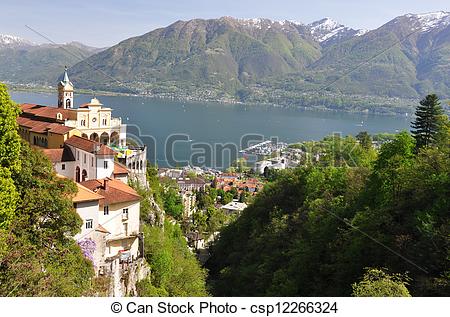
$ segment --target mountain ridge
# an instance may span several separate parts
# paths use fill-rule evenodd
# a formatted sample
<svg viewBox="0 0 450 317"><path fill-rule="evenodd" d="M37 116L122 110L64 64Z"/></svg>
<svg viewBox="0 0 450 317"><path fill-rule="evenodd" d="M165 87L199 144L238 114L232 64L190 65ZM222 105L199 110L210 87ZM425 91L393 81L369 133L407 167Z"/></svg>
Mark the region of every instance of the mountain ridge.
<svg viewBox="0 0 450 317"><path fill-rule="evenodd" d="M90 53L82 62L69 64L71 77L78 87L98 90L185 98L277 104L288 106L305 107L316 104L325 108L340 109L351 100L357 107L371 111L378 107L394 107L396 99L408 100L415 99L428 92L436 92L444 97L449 97L450 80L446 74L450 73L450 16L448 12L441 11L436 13L408 14L398 17L373 30L352 29L328 17L308 24L289 20L277 21L262 18L244 19L225 17L214 19L194 19L186 21L181 20L138 36L126 39L111 47L96 53ZM370 99L391 99L387 106L381 101L367 109Z"/></svg>

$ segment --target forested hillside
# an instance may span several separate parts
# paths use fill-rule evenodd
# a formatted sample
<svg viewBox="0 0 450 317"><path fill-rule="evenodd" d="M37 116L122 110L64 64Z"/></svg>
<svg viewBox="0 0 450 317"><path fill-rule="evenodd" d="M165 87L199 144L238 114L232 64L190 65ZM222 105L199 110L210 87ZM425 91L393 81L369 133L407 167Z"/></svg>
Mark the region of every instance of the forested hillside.
<svg viewBox="0 0 450 317"><path fill-rule="evenodd" d="M0 80L16 84L42 86L55 85L65 66L69 67L81 61L99 51L99 49L86 46L80 43L74 42L60 45L55 44L35 45L28 44L14 45L0 45Z"/></svg>
<svg viewBox="0 0 450 317"><path fill-rule="evenodd" d="M433 125L434 135L419 129L414 130L415 139L407 132L399 133L394 140L383 145L378 155L374 155L370 143L360 144L354 139L331 138L327 155L318 165L303 167L281 173L274 182L267 186L237 220L222 231L219 241L212 249L212 256L207 265L210 271L210 282L215 296L347 296L351 295L360 296L450 296L449 254L450 206L450 154L449 150L450 128L447 117L437 112L433 115L440 124ZM418 108L418 113L428 120L423 106ZM433 103L436 99L428 98L421 103ZM425 135L429 143L422 142Z"/></svg>
<svg viewBox="0 0 450 317"><path fill-rule="evenodd" d="M390 108L394 112L404 113L413 99L432 91L445 98L449 98L448 66L450 38L450 14L445 12L425 14L410 14L399 17L369 32L354 30L327 19L307 25L295 22L260 19L247 20L224 17L219 19L179 21L169 26L126 40L75 65L71 71L75 82L83 88L176 97L278 104L286 106L311 107L324 109L379 112Z"/></svg>

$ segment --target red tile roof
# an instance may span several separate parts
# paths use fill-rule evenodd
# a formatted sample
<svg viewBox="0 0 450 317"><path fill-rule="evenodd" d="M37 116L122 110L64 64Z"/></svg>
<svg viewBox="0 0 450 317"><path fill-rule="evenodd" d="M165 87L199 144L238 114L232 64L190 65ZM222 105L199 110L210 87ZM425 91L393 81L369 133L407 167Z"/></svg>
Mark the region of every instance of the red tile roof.
<svg viewBox="0 0 450 317"><path fill-rule="evenodd" d="M82 185L78 183L76 183L78 189L77 193L73 199L72 197L72 201L75 203L85 202L92 201L98 201L104 198L104 197L96 193Z"/></svg>
<svg viewBox="0 0 450 317"><path fill-rule="evenodd" d="M74 129L63 125L58 123L35 120L33 118L17 117L17 121L19 125L28 128L31 132L42 133L46 133L48 132L63 135Z"/></svg>
<svg viewBox="0 0 450 317"><path fill-rule="evenodd" d="M55 149L44 149L42 150L45 155L54 163L58 162L62 162L75 161L74 155L73 154L69 147L63 147L65 148Z"/></svg>
<svg viewBox="0 0 450 317"><path fill-rule="evenodd" d="M80 183L84 186L96 193L104 197L103 204L109 205L110 204L138 201L141 199L140 195L132 188L122 182L123 181L107 178L106 179L96 180L90 180ZM106 183L106 189L105 186L105 181Z"/></svg>
<svg viewBox="0 0 450 317"><path fill-rule="evenodd" d="M112 149L105 145L101 143L77 136L72 136L67 141L66 139L65 144L69 145L87 152L91 153L95 153L98 155L113 156L116 154L115 153Z"/></svg>
<svg viewBox="0 0 450 317"><path fill-rule="evenodd" d="M31 117L43 119L52 119L52 121L63 121L69 118L70 109L65 109L54 107L46 106L35 104L28 104L26 103L21 105L22 115L27 117ZM57 115L59 112L62 116L62 119L57 119Z"/></svg>
<svg viewBox="0 0 450 317"><path fill-rule="evenodd" d="M127 168L123 165L117 162L114 162L114 175L128 174L129 173Z"/></svg>

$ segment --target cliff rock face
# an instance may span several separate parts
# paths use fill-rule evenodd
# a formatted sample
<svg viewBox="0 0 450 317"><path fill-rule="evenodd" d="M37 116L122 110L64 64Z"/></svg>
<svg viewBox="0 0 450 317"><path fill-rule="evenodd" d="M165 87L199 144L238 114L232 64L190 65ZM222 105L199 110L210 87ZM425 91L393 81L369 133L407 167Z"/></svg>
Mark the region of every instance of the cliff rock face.
<svg viewBox="0 0 450 317"><path fill-rule="evenodd" d="M114 263L113 273L111 277L109 296L117 297L134 296L138 296L136 288L136 283L146 278L150 273L150 269L144 259L139 259L131 263L119 263L118 258Z"/></svg>

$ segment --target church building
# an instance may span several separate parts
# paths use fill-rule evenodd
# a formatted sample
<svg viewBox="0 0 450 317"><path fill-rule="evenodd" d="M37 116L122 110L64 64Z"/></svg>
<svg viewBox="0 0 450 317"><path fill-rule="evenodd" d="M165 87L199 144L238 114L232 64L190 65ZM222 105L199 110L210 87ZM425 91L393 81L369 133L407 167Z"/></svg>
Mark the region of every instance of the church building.
<svg viewBox="0 0 450 317"><path fill-rule="evenodd" d="M19 130L20 135L32 145L48 149L61 149L69 147L73 148L70 143L79 138L106 145L114 151L117 159L124 167L128 169L131 177L145 183L146 179L146 160L147 150L145 146L131 146L127 144L127 125L122 123L122 119L113 117L111 108L105 106L95 97L88 102L75 108L74 97L74 86L68 75L67 68L65 68L63 80L58 83L58 99L57 106L49 106L27 103L21 105L22 112L18 118ZM77 180L95 178L96 172L90 172L86 169L87 175L77 177L65 176ZM68 162L63 166L71 166ZM99 155L93 152L89 155ZM93 165L88 167L92 169Z"/></svg>

